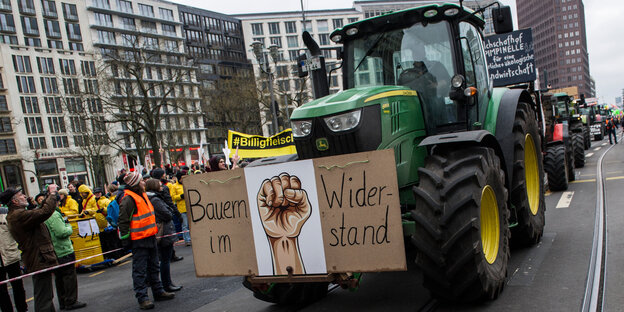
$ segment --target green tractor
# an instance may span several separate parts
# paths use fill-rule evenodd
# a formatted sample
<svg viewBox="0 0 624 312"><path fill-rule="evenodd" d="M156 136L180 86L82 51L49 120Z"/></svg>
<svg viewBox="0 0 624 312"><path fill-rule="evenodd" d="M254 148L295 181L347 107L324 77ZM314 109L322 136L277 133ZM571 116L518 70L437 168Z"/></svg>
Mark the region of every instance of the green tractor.
<svg viewBox="0 0 624 312"><path fill-rule="evenodd" d="M605 126L599 113L596 105L589 105L585 102L581 103L579 108L584 124L588 126L590 130L590 137L593 137L594 140L603 140L605 133Z"/></svg>
<svg viewBox="0 0 624 312"><path fill-rule="evenodd" d="M552 96L556 99L555 114L556 123L567 123L568 134L572 145L572 154L574 162L574 167L579 168L584 167L585 161L585 156L584 152L586 144L586 141L582 119L576 107L572 97L565 93L556 93Z"/></svg>
<svg viewBox="0 0 624 312"><path fill-rule="evenodd" d="M482 31L485 21L475 13L455 4L435 4L400 11L355 22L331 33L332 41L342 44L343 91L314 100L294 110L290 118L299 160L373 150L394 149L405 235L417 252L416 262L424 274L424 284L435 297L456 301L477 301L495 299L505 286L511 242L525 246L537 243L543 235L545 210L542 159L542 140L536 116L541 109L526 89L493 88L487 69ZM303 298L316 298L323 285L313 282L301 284L248 285L259 299L280 303L285 293L297 294ZM511 14L507 7L492 10L496 20L508 26L497 28L498 33L511 31ZM304 32L304 39L313 56L318 48L306 41Z"/></svg>
<svg viewBox="0 0 624 312"><path fill-rule="evenodd" d="M545 135L544 140L545 143L543 163L548 182L548 186L551 191L560 191L567 190L569 182L575 181L575 152L579 150L575 145L578 145L580 136L578 133L571 133L569 125L569 107L566 100L560 96L556 96L549 92L540 94L540 99L544 114ZM583 152L582 146L580 149Z"/></svg>

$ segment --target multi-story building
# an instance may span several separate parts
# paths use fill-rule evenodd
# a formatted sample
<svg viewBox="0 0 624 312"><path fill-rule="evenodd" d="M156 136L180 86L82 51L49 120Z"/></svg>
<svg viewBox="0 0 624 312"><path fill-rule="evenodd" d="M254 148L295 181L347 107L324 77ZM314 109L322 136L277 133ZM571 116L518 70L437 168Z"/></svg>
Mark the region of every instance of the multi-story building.
<svg viewBox="0 0 624 312"><path fill-rule="evenodd" d="M242 24L240 20L224 14L182 5L178 5L178 9L185 39L185 49L188 57L193 59L193 64L197 69L198 80L206 91L210 89L218 79L229 79L236 76L240 77L250 76L253 72L251 63L247 60L242 30ZM206 148L210 154L221 153L224 142L227 138L227 129L230 125L222 124L206 111ZM202 103L202 107L207 107L206 103ZM261 122L258 115L258 124Z"/></svg>
<svg viewBox="0 0 624 312"><path fill-rule="evenodd" d="M131 168L137 163L150 168L158 152L164 163L186 165L200 161L200 145L205 139L206 130L201 109L196 70L186 56L184 48L184 36L177 5L169 2L154 0L137 1L133 0L88 0L87 7L91 32L96 53L101 56L101 63L109 78L108 82L114 87L110 90L110 100L116 109L114 113L122 115L121 127L116 128L116 133L122 140L122 147L125 152L122 156L124 163L119 163L119 168L127 165ZM152 122L155 129L141 127L132 116L135 112L127 107L139 107L147 102L150 106L151 116L147 124ZM139 154L143 151L147 154L144 159L135 159L128 155ZM146 132L156 130L157 139L149 141L152 137Z"/></svg>
<svg viewBox="0 0 624 312"><path fill-rule="evenodd" d="M87 112L95 118L104 118L94 95L98 88L90 35L87 28L88 20L83 0L55 0L0 0L0 70L3 82L0 93L0 109L2 121L2 137L0 143L2 186L20 186L33 196L46 184L55 183L65 186L74 179L79 179L90 185L103 184L107 175L106 169L102 168L95 173L92 169L92 160L82 152L83 136L86 131L107 130L101 127L95 128L90 125L78 125L76 117ZM113 171L108 167L109 177Z"/></svg>
<svg viewBox="0 0 624 312"><path fill-rule="evenodd" d="M580 94L584 94L587 98L595 96L595 88L592 84L589 66L585 25L584 6L582 0L517 0L518 24L520 29L532 27L536 66L540 72L540 76L548 79L541 79L541 88L546 88L547 82L553 88L558 89L573 86L578 86Z"/></svg>

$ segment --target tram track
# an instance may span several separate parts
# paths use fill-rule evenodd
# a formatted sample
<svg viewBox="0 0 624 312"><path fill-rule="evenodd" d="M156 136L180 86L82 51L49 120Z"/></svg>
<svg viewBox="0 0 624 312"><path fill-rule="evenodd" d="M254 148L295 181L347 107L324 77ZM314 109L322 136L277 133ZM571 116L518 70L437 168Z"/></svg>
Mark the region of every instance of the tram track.
<svg viewBox="0 0 624 312"><path fill-rule="evenodd" d="M605 187L606 179L603 173L603 162L605 157L614 145L612 145L601 155L597 163L596 170L596 206L591 255L588 270L583 301L581 311L586 312L602 311L605 301L604 297L606 281L607 247L607 237L606 206L605 202L606 196L606 189Z"/></svg>

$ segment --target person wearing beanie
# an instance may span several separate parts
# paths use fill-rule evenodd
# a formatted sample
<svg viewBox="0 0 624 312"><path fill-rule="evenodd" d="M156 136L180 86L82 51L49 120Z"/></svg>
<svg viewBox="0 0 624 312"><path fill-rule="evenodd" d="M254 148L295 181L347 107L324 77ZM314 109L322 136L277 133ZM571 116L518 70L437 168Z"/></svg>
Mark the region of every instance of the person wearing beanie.
<svg viewBox="0 0 624 312"><path fill-rule="evenodd" d="M184 198L184 190L182 182L183 173L179 171L176 175L176 183L171 186L171 196L177 207L177 208L180 213L182 221L182 231L184 231L183 236L186 245L189 246L191 245L191 240L189 230L186 205Z"/></svg>
<svg viewBox="0 0 624 312"><path fill-rule="evenodd" d="M0 203L8 206L9 210L6 218L11 235L18 244L18 248L22 251L22 261L29 272L35 272L58 265L57 259L48 229L44 223L55 211L57 204L57 185L53 184L48 186L47 196L41 208L31 210L25 209L28 205L27 197L19 189L8 188L0 194ZM32 276L34 292L35 311L54 311L53 299L54 295L52 284L52 271L47 271Z"/></svg>
<svg viewBox="0 0 624 312"><path fill-rule="evenodd" d="M140 173L130 172L123 178L126 185L125 195L120 203L118 226L123 246L132 246L132 275L134 291L139 304L140 309L154 309L154 303L149 298L147 288L151 287L153 296L156 301L173 299L175 294L164 290L159 274L160 270L156 237L157 229L154 208L145 192L145 184Z"/></svg>
<svg viewBox="0 0 624 312"><path fill-rule="evenodd" d="M66 189L62 189L58 191L58 192L60 200L59 202L61 213L66 216L71 216L80 214L79 213L79 207L77 202L69 195L69 191Z"/></svg>

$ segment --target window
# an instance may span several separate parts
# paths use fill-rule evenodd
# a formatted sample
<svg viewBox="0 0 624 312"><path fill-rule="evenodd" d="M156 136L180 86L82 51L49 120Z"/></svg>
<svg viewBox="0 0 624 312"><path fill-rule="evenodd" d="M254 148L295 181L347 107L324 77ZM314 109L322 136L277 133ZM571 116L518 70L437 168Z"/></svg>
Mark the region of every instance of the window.
<svg viewBox="0 0 624 312"><path fill-rule="evenodd" d="M296 27L296 22L292 21L288 22L285 22L286 33L290 34L295 33L297 32Z"/></svg>
<svg viewBox="0 0 624 312"><path fill-rule="evenodd" d="M84 83L85 93L90 94L98 94L99 92L99 88L98 83L96 79L84 79Z"/></svg>
<svg viewBox="0 0 624 312"><path fill-rule="evenodd" d="M142 30L146 32L155 34L157 31L156 23L148 21L141 21Z"/></svg>
<svg viewBox="0 0 624 312"><path fill-rule="evenodd" d="M0 14L0 30L10 32L15 32L15 26L13 16L12 14Z"/></svg>
<svg viewBox="0 0 624 312"><path fill-rule="evenodd" d="M299 50L289 50L289 59L292 61L298 60L297 59L299 55Z"/></svg>
<svg viewBox="0 0 624 312"><path fill-rule="evenodd" d="M256 36L264 35L263 28L263 24L261 23L253 23L251 24L252 30L252 34Z"/></svg>
<svg viewBox="0 0 624 312"><path fill-rule="evenodd" d="M96 76L96 72L95 65L94 61L81 61L81 64L82 74L87 77L94 77Z"/></svg>
<svg viewBox="0 0 624 312"><path fill-rule="evenodd" d="M273 34L272 35L276 34L280 34L280 31L279 22L270 22L272 23L268 23L269 30L269 34Z"/></svg>
<svg viewBox="0 0 624 312"><path fill-rule="evenodd" d="M41 149L47 149L47 147L45 137L30 137L32 138L28 138L30 149L36 150Z"/></svg>
<svg viewBox="0 0 624 312"><path fill-rule="evenodd" d="M26 114L39 114L40 112L37 97L29 97L21 96L20 99L23 113Z"/></svg>
<svg viewBox="0 0 624 312"><path fill-rule="evenodd" d="M63 78L64 88L65 95L66 94L78 94L80 91L78 81L76 78Z"/></svg>
<svg viewBox="0 0 624 312"><path fill-rule="evenodd" d="M330 45L329 34L319 34L318 36L319 40L319 44L322 45Z"/></svg>
<svg viewBox="0 0 624 312"><path fill-rule="evenodd" d="M30 14L34 14L36 13L33 0L20 0L18 1L20 13Z"/></svg>
<svg viewBox="0 0 624 312"><path fill-rule="evenodd" d="M342 28L343 26L343 19L341 18L339 19L334 19L332 20L333 24L333 28L335 29Z"/></svg>
<svg viewBox="0 0 624 312"><path fill-rule="evenodd" d="M42 90L43 93L48 94L57 94L58 92L58 86L56 78L52 77L41 77L40 79Z"/></svg>
<svg viewBox="0 0 624 312"><path fill-rule="evenodd" d="M36 38L24 37L24 45L28 46L37 47L41 47L41 40L38 38Z"/></svg>
<svg viewBox="0 0 624 312"><path fill-rule="evenodd" d="M59 22L54 20L44 20L44 26L46 34L48 38L61 38L61 34L60 29Z"/></svg>
<svg viewBox="0 0 624 312"><path fill-rule="evenodd" d="M160 18L165 20L174 21L173 11L169 9L161 8L159 8L159 12Z"/></svg>
<svg viewBox="0 0 624 312"><path fill-rule="evenodd" d="M163 24L162 23L162 28L163 34L172 36L176 36L176 29L175 25Z"/></svg>
<svg viewBox="0 0 624 312"><path fill-rule="evenodd" d="M75 75L77 74L74 60L68 59L59 59L59 64L61 69L61 73L64 75Z"/></svg>
<svg viewBox="0 0 624 312"><path fill-rule="evenodd" d="M154 11L152 6L143 4L138 4L139 10L140 15L141 15L149 17L154 17Z"/></svg>
<svg viewBox="0 0 624 312"><path fill-rule="evenodd" d="M76 51L84 51L84 47L82 43L73 42L69 42L68 45L69 50Z"/></svg>
<svg viewBox="0 0 624 312"><path fill-rule="evenodd" d="M130 1L122 0L118 0L118 8L121 12L132 13L133 13L132 4Z"/></svg>
<svg viewBox="0 0 624 312"><path fill-rule="evenodd" d="M3 139L1 140L0 141L0 154L4 155L11 154L16 154L16 150L15 143L14 139ZM5 172L8 176L8 173L6 173L6 168L8 167L5 167ZM15 176L19 176L17 173ZM17 185L15 184L10 184L13 185Z"/></svg>
<svg viewBox="0 0 624 312"><path fill-rule="evenodd" d="M65 20L78 21L78 19L77 8L75 4L62 3L63 11Z"/></svg>
<svg viewBox="0 0 624 312"><path fill-rule="evenodd" d="M328 22L327 20L317 20L317 28L318 32L325 32L329 31Z"/></svg>
<svg viewBox="0 0 624 312"><path fill-rule="evenodd" d="M281 37L270 37L270 44L272 45L276 45L281 48L282 44L281 46Z"/></svg>
<svg viewBox="0 0 624 312"><path fill-rule="evenodd" d="M287 44L289 48L294 48L298 47L298 37L296 36L287 36Z"/></svg>
<svg viewBox="0 0 624 312"><path fill-rule="evenodd" d="M66 23L66 29L68 36L69 40L81 41L82 39L81 32L79 24L75 23Z"/></svg>
<svg viewBox="0 0 624 312"><path fill-rule="evenodd" d="M358 18L356 17L354 18L348 18L348 23L353 23L358 21Z"/></svg>
<svg viewBox="0 0 624 312"><path fill-rule="evenodd" d="M303 24L304 31L313 32L312 29L312 25L311 21L305 21L304 26Z"/></svg>
<svg viewBox="0 0 624 312"><path fill-rule="evenodd" d="M110 9L110 5L109 0L92 0L92 3L94 7L106 9Z"/></svg>
<svg viewBox="0 0 624 312"><path fill-rule="evenodd" d="M48 117L48 121L50 130L50 132L56 134L61 133L65 133L66 131L64 119L64 117Z"/></svg>
<svg viewBox="0 0 624 312"><path fill-rule="evenodd" d="M113 27L112 15L108 14L100 13L95 13L94 16L95 16L96 24L100 26Z"/></svg>
<svg viewBox="0 0 624 312"><path fill-rule="evenodd" d="M7 112L9 111L8 106L7 100L5 95L0 95L0 111L3 112Z"/></svg>
<svg viewBox="0 0 624 312"><path fill-rule="evenodd" d="M13 131L12 128L11 121L10 117L3 117L1 118L0 119L0 132L3 133L9 133Z"/></svg>
<svg viewBox="0 0 624 312"><path fill-rule="evenodd" d="M88 131L87 127L86 126L86 120L83 118L73 116L69 118L71 119L70 120L72 131L72 132L79 133L83 133Z"/></svg>
<svg viewBox="0 0 624 312"><path fill-rule="evenodd" d="M36 93L35 83L34 82L34 78L31 76L16 76L17 83L18 85L18 89L20 93Z"/></svg>
<svg viewBox="0 0 624 312"><path fill-rule="evenodd" d="M157 38L149 37L145 36L143 39L144 43L144 46L150 48L154 49L158 49L159 45L158 39Z"/></svg>
<svg viewBox="0 0 624 312"><path fill-rule="evenodd" d="M67 136L53 136L52 135L51 140L52 138L53 148L67 148L69 147L68 138Z"/></svg>
<svg viewBox="0 0 624 312"><path fill-rule="evenodd" d="M102 103L100 99L89 99L87 100L88 108L90 113L103 113L103 107Z"/></svg>
<svg viewBox="0 0 624 312"><path fill-rule="evenodd" d="M46 109L46 113L51 114L59 114L63 112L61 104L61 100L60 97L44 97L44 101Z"/></svg>
<svg viewBox="0 0 624 312"><path fill-rule="evenodd" d="M44 131L41 117L24 117L24 124L26 128L27 133L30 134L42 134Z"/></svg>
<svg viewBox="0 0 624 312"><path fill-rule="evenodd" d="M27 56L13 55L13 63L15 72L20 73L32 73L32 69L30 60L29 56Z"/></svg>
<svg viewBox="0 0 624 312"><path fill-rule="evenodd" d="M98 39L99 43L108 44L116 44L115 35L113 32L99 30L97 31L98 35Z"/></svg>
<svg viewBox="0 0 624 312"><path fill-rule="evenodd" d="M39 32L37 20L35 17L22 16L21 19L23 30L25 35L39 36Z"/></svg>
<svg viewBox="0 0 624 312"><path fill-rule="evenodd" d="M166 51L178 51L178 42L174 40L164 40L164 44Z"/></svg>

